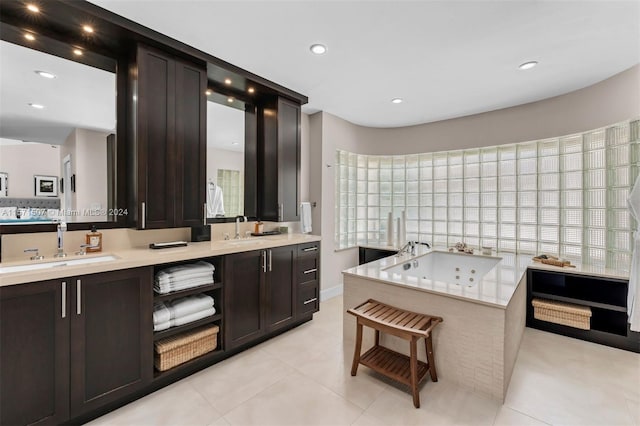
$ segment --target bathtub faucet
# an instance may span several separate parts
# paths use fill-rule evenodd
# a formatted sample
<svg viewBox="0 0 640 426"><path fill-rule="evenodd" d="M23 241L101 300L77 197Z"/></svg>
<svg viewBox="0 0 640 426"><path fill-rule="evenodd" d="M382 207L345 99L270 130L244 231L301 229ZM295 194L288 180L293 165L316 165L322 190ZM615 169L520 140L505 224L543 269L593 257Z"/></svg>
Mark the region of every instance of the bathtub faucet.
<svg viewBox="0 0 640 426"><path fill-rule="evenodd" d="M407 253L411 255L411 256L415 256L416 252L415 248L417 244L413 241L409 241L399 250L398 255L402 255L403 253Z"/></svg>

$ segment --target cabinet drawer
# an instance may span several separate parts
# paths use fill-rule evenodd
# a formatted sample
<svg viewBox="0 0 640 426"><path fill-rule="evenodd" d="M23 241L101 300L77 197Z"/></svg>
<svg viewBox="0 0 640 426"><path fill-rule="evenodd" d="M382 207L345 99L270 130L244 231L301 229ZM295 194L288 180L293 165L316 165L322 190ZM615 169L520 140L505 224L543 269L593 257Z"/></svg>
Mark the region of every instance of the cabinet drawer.
<svg viewBox="0 0 640 426"><path fill-rule="evenodd" d="M316 256L298 257L297 266L297 283L303 283L311 281L314 281L318 279L319 271L318 257Z"/></svg>
<svg viewBox="0 0 640 426"><path fill-rule="evenodd" d="M305 284L298 286L298 315L303 315L319 311L319 290L317 281Z"/></svg>
<svg viewBox="0 0 640 426"><path fill-rule="evenodd" d="M299 244L298 247L298 256L314 255L318 255L320 250L319 249L319 242L312 242L310 243Z"/></svg>

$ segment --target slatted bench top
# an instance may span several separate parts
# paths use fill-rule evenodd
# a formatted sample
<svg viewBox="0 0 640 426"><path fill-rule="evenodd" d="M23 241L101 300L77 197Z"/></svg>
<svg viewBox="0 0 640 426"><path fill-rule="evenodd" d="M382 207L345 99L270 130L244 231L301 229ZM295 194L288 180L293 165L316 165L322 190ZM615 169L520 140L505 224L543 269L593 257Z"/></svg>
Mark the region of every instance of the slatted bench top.
<svg viewBox="0 0 640 426"><path fill-rule="evenodd" d="M435 326L442 321L441 317L417 313L393 307L377 301L371 299L358 306L347 311L349 313L357 317L363 324L400 337L411 336L428 337Z"/></svg>

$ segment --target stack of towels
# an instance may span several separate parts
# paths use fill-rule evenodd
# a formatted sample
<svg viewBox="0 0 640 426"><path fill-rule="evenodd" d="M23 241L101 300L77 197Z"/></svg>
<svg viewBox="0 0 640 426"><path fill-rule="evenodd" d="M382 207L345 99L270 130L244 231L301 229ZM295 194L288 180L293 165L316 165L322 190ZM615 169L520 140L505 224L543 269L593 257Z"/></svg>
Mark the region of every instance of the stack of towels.
<svg viewBox="0 0 640 426"><path fill-rule="evenodd" d="M174 326L179 326L214 315L216 311L214 307L214 300L211 296L204 294L199 294L164 302L156 303L154 306L153 318L154 324L154 331L162 331Z"/></svg>
<svg viewBox="0 0 640 426"><path fill-rule="evenodd" d="M154 290L158 293L163 294L176 291L213 283L214 281L213 274L215 269L213 265L204 261L200 261L193 264L181 265L168 268L160 271L156 274L154 284Z"/></svg>

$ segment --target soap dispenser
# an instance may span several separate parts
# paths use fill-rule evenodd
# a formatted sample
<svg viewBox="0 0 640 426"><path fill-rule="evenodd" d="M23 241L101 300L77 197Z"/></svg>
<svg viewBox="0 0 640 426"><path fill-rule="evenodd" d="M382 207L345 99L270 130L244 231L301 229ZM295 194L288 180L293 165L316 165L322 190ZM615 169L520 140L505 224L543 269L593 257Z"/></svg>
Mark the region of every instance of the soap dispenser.
<svg viewBox="0 0 640 426"><path fill-rule="evenodd" d="M102 252L102 233L98 232L96 227L97 226L93 225L90 232L86 234L86 244L90 245L86 248L86 252Z"/></svg>

